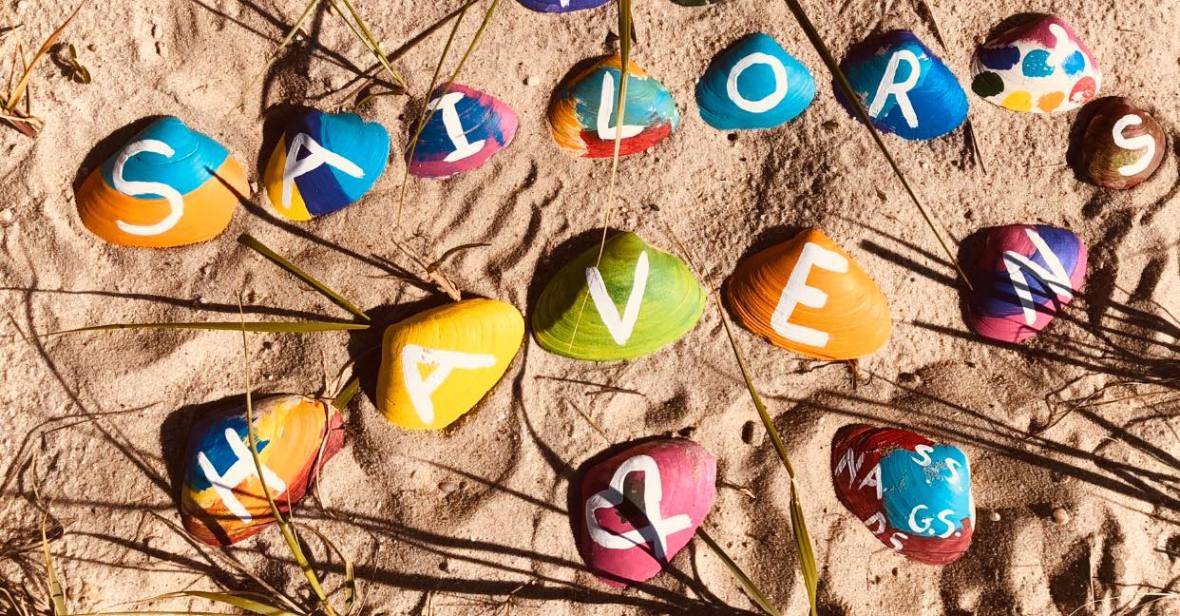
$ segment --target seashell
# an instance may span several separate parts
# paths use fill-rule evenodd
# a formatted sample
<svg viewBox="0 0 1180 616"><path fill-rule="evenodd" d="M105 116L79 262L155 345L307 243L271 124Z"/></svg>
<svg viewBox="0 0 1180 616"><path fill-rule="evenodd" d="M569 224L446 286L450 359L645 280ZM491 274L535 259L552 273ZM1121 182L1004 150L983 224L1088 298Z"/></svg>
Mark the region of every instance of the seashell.
<svg viewBox="0 0 1180 616"><path fill-rule="evenodd" d="M696 85L696 98L702 119L711 126L720 130L773 128L785 124L803 112L815 97L816 85L813 77L806 67L782 48L774 39L764 33L754 33L741 38L714 59Z"/></svg>
<svg viewBox="0 0 1180 616"><path fill-rule="evenodd" d="M389 421L404 429L416 430L445 428L476 405L501 378L521 347L524 335L524 322L520 313L512 304L490 299L477 298L451 303L422 312L388 327L384 333L382 358L377 382L377 405Z"/></svg>
<svg viewBox="0 0 1180 616"><path fill-rule="evenodd" d="M971 274L974 291L971 297L967 323L979 335L992 340L1010 343L1021 343L1046 327L1083 286L1086 272L1087 250L1081 239L1068 230L1045 225L1013 224L988 230L984 248Z"/></svg>
<svg viewBox="0 0 1180 616"><path fill-rule="evenodd" d="M309 108L298 114L279 138L265 169L265 183L270 203L279 214L291 220L303 221L339 210L357 201L368 192L385 169L390 149L390 138L384 127L376 122L366 122L357 115L349 113L330 114Z"/></svg>
<svg viewBox="0 0 1180 616"><path fill-rule="evenodd" d="M1087 180L1097 185L1114 189L1124 189L1131 188L1145 181L1159 168L1166 150L1166 139L1162 127L1150 114L1121 98L1110 98L1099 102L1088 122L1082 140L1082 171Z"/></svg>
<svg viewBox="0 0 1180 616"><path fill-rule="evenodd" d="M863 42L852 48L841 65L854 91L866 109L875 127L909 140L927 140L952 132L966 121L968 106L966 95L953 73L941 60L910 31L892 31ZM852 113L850 103L837 91L837 99Z"/></svg>
<svg viewBox="0 0 1180 616"><path fill-rule="evenodd" d="M515 135L518 125L517 116L506 104L492 96L470 87L453 83L444 95L442 86L435 89L427 108L434 111L412 149L412 157L409 162L409 173L421 177L447 177L480 167L495 154L509 145Z"/></svg>
<svg viewBox="0 0 1180 616"><path fill-rule="evenodd" d="M553 353L571 358L598 361L635 358L652 353L677 340L693 329L703 312L707 295L685 263L674 255L657 250L632 233L619 233L606 242L598 263L599 245L590 248L560 269L543 290L532 313L533 334L540 346Z"/></svg>
<svg viewBox="0 0 1180 616"><path fill-rule="evenodd" d="M226 546L256 534L275 522L250 451L246 409L240 408L198 419L190 433L185 460L185 473L180 500L183 525L196 539L211 545ZM343 417L329 402L296 395L278 395L265 398L254 404L254 429L263 478L280 511L285 512L303 497L310 482L317 477L325 462L340 450L344 443Z"/></svg>
<svg viewBox="0 0 1180 616"><path fill-rule="evenodd" d="M525 7L534 11L550 13L565 13L595 8L606 4L612 0L518 0L519 3Z"/></svg>
<svg viewBox="0 0 1180 616"><path fill-rule="evenodd" d="M620 82L622 61L618 53L591 63L587 67L568 76L555 92L548 108L548 120L552 136L561 148L575 155L590 158L613 157L616 131L622 131L619 155L628 155L646 150L670 135L679 125L679 115L669 90L633 62L629 62L627 95L623 110L623 127L619 127L614 111Z"/></svg>
<svg viewBox="0 0 1180 616"><path fill-rule="evenodd" d="M1069 25L1057 17L1046 15L1033 15L994 36L977 49L972 62L972 90L989 102L1014 111L1040 113L1057 113L1076 109L1095 97L1101 85L1102 76L1094 56Z"/></svg>
<svg viewBox="0 0 1180 616"><path fill-rule="evenodd" d="M706 6L720 2L722 0L672 0L673 3L682 6L695 7Z"/></svg>
<svg viewBox="0 0 1180 616"><path fill-rule="evenodd" d="M661 439L632 446L588 468L579 485L581 509L572 512L579 550L589 569L612 586L623 587L632 582L643 582L657 575L690 541L713 505L716 493L716 460L710 452L692 441L681 439Z"/></svg>
<svg viewBox="0 0 1180 616"><path fill-rule="evenodd" d="M812 358L828 360L848 360L870 355L886 343L891 333L891 320L888 302L875 283L850 257L821 230L813 228L802 231L790 240L770 247L747 258L739 264L726 286L726 300L737 321L744 327L775 345Z"/></svg>
<svg viewBox="0 0 1180 616"><path fill-rule="evenodd" d="M171 247L203 242L218 236L228 225L240 197L244 198L250 191L244 170L223 146L205 134L192 130L177 117L164 117L152 123L131 139L129 143L88 176L77 193L78 210L83 224L95 235L112 244L141 247Z"/></svg>
<svg viewBox="0 0 1180 616"><path fill-rule="evenodd" d="M967 456L956 446L938 443L908 431L852 423L840 429L833 440L831 463L833 483L837 497L882 543L912 560L933 565L945 565L958 559L969 548L975 524L975 510L971 487L971 472Z"/></svg>

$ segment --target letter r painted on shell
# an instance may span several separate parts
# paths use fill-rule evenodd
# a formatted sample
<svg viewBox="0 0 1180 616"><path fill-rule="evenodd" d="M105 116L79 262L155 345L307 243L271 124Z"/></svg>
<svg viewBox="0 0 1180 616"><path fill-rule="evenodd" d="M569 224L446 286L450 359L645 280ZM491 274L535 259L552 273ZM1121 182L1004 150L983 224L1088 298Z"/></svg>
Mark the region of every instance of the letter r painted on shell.
<svg viewBox="0 0 1180 616"><path fill-rule="evenodd" d="M790 319L796 308L800 305L815 309L823 309L827 302L828 296L823 290L808 285L807 278L814 267L836 273L848 272L848 262L845 256L808 241L804 246L783 290L771 319L771 325L778 334L789 340L819 348L826 347L830 337L829 333L794 323Z"/></svg>
<svg viewBox="0 0 1180 616"><path fill-rule="evenodd" d="M895 52L890 59L883 77L869 106L868 111L871 117L876 118L884 108L890 96L894 97L907 124L912 128L918 128L918 120L908 94L918 83L921 73L921 65L917 56L910 49L902 49ZM903 61L908 65L907 77L902 81L897 80L898 69Z"/></svg>

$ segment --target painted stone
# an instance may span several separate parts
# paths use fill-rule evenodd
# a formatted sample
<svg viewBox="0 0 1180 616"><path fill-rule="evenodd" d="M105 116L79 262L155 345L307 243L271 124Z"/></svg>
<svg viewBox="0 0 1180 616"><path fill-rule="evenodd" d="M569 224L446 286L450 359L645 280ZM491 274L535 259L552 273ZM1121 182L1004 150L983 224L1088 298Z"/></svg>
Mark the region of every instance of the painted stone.
<svg viewBox="0 0 1180 616"><path fill-rule="evenodd" d="M518 126L517 116L505 103L483 92L460 84L452 84L444 95L441 85L433 94L428 108L434 111L413 148L409 168L410 174L421 177L447 177L480 167L495 154L508 146L514 137Z"/></svg>
<svg viewBox="0 0 1180 616"><path fill-rule="evenodd" d="M610 2L612 0L518 0L519 3L525 7L534 11L550 13L565 13L594 8L601 6Z"/></svg>
<svg viewBox="0 0 1180 616"><path fill-rule="evenodd" d="M376 122L367 122L353 113L331 114L308 108L295 116L278 140L265 169L264 179L270 203L279 214L291 220L303 221L339 210L357 201L368 192L385 169L390 150L390 138L384 127Z"/></svg>
<svg viewBox="0 0 1180 616"><path fill-rule="evenodd" d="M1112 98L1099 101L1086 126L1081 145L1082 171L1087 180L1097 185L1114 189L1127 189L1138 185L1152 176L1161 164L1167 148L1165 134L1159 123L1147 112L1120 98Z"/></svg>
<svg viewBox="0 0 1180 616"><path fill-rule="evenodd" d="M443 429L472 409L499 381L520 349L524 335L524 321L519 311L510 304L496 300L477 298L451 303L425 311L390 326L385 331L377 387L377 405L391 423L408 430Z"/></svg>
<svg viewBox="0 0 1180 616"><path fill-rule="evenodd" d="M599 246L595 245L561 268L543 290L532 313L533 334L539 345L550 352L570 358L597 361L630 359L650 354L679 339L693 329L704 311L706 294L684 262L674 255L657 250L632 233L619 233L606 242L598 263Z"/></svg>
<svg viewBox="0 0 1180 616"><path fill-rule="evenodd" d="M173 247L207 241L219 235L229 224L240 196L246 199L250 191L244 170L223 145L204 134L191 129L176 117L164 117L150 124L119 151L88 176L77 193L79 215L84 225L95 235L112 244L140 247Z"/></svg>
<svg viewBox="0 0 1180 616"><path fill-rule="evenodd" d="M846 252L818 228L803 230L790 240L770 247L752 255L741 262L726 284L726 300L737 321L745 328L775 345L815 359L832 360L851 360L872 354L887 342L891 331L891 320L888 302L875 283L852 259Z"/></svg>
<svg viewBox="0 0 1180 616"><path fill-rule="evenodd" d="M578 156L592 158L613 157L616 131L621 131L620 156L644 151L666 138L678 127L680 119L672 96L664 86L633 62L629 62L627 96L623 106L623 126L619 127L614 111L621 79L622 58L617 54L591 63L584 69L573 74L560 84L552 97L547 114L551 133L555 141L563 150Z"/></svg>
<svg viewBox="0 0 1180 616"><path fill-rule="evenodd" d="M696 98L701 117L708 125L721 130L750 129L767 129L783 125L798 116L808 107L815 97L816 85L813 77L806 67L784 49L771 37L762 33L755 33L738 40L714 59L696 85Z"/></svg>
<svg viewBox="0 0 1180 616"><path fill-rule="evenodd" d="M192 536L209 545L226 546L256 534L275 521L262 488L263 480L280 511L285 513L304 496L310 483L317 479L324 464L342 448L344 440L343 420L339 411L328 402L297 395L280 395L265 398L254 403L254 430L261 469L261 481L251 454L245 408L197 419L190 434L185 461L185 477L181 489L180 508L184 527Z"/></svg>
<svg viewBox="0 0 1180 616"><path fill-rule="evenodd" d="M1046 225L1029 225L1015 224L989 229L981 255L971 273L973 290L967 324L979 335L992 340L1009 343L1023 342L1045 328L1083 286L1086 274L1087 250L1081 239L1068 230Z"/></svg>
<svg viewBox="0 0 1180 616"><path fill-rule="evenodd" d="M882 543L912 560L933 565L945 565L960 558L969 547L975 524L975 511L971 488L971 473L967 456L956 446L938 443L908 431L853 423L839 430L833 440L831 463L833 483L838 498Z"/></svg>
<svg viewBox="0 0 1180 616"><path fill-rule="evenodd" d="M574 514L579 550L588 567L610 585L619 587L648 580L658 574L690 541L713 505L716 493L716 461L713 455L696 443L681 439L662 439L633 446L589 468L580 482L580 510Z"/></svg>
<svg viewBox="0 0 1180 616"><path fill-rule="evenodd" d="M928 140L952 132L965 122L968 110L966 94L949 68L910 31L893 31L854 46L840 65L877 129L911 140ZM852 113L850 103L838 92L838 99Z"/></svg>
<svg viewBox="0 0 1180 616"><path fill-rule="evenodd" d="M1057 17L1046 15L1034 15L994 36L977 49L972 62L972 90L987 101L1014 111L1038 113L1057 113L1076 109L1095 97L1101 85L1102 76L1096 59L1069 25Z"/></svg>

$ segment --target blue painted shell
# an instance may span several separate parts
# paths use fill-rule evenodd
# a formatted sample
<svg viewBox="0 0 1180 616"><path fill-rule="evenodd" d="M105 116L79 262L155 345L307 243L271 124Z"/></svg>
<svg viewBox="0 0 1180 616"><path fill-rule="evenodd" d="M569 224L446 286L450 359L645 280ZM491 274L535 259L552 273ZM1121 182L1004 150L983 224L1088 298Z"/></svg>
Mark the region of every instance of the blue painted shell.
<svg viewBox="0 0 1180 616"><path fill-rule="evenodd" d="M783 125L801 114L814 100L816 89L815 80L806 67L784 49L771 37L762 33L754 33L741 38L721 53L712 61L696 87L696 97L701 117L708 125L721 130L748 129L768 129Z"/></svg>

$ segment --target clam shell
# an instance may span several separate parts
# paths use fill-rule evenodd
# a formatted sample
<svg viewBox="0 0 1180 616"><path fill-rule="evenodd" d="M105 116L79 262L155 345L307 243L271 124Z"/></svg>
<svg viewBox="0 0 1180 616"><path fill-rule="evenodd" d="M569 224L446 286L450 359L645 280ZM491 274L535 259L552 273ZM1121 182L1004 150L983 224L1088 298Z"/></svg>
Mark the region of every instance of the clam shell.
<svg viewBox="0 0 1180 616"><path fill-rule="evenodd" d="M696 443L681 439L663 439L635 445L589 467L580 482L579 490L581 507L572 513L579 550L589 569L610 585L621 587L633 582L643 582L657 575L690 541L713 505L716 493L716 461L713 455Z"/></svg>
<svg viewBox="0 0 1180 616"><path fill-rule="evenodd" d="M564 13L595 8L601 6L610 2L612 0L518 0L519 3L525 7L534 11L550 13Z"/></svg>
<svg viewBox="0 0 1180 616"><path fill-rule="evenodd" d="M412 149L412 157L409 162L409 173L421 177L447 177L480 167L495 154L508 146L514 137L518 126L517 116L505 103L490 95L465 85L453 84L444 93L443 86L435 89L428 106L435 110Z"/></svg>
<svg viewBox="0 0 1180 616"><path fill-rule="evenodd" d="M909 140L927 140L950 133L963 124L967 116L968 104L965 92L952 72L917 36L908 31L892 31L867 40L853 47L840 65L853 89L878 129ZM838 91L837 98L852 115L852 106Z"/></svg>
<svg viewBox="0 0 1180 616"><path fill-rule="evenodd" d="M1086 274L1087 250L1081 239L1068 230L1050 226L1015 224L988 229L985 245L971 273L974 290L971 296L968 324L977 334L986 338L1007 343L1023 342L1047 326L1083 286Z"/></svg>
<svg viewBox="0 0 1180 616"><path fill-rule="evenodd" d="M624 126L620 129L614 111L621 74L622 58L618 54L589 63L584 69L573 72L559 85L552 98L548 110L548 121L553 138L562 149L574 155L591 158L613 157L616 131L622 130L620 155L634 154L650 148L671 134L679 125L679 115L669 90L633 62L629 62L627 95L623 111Z"/></svg>
<svg viewBox="0 0 1180 616"><path fill-rule="evenodd" d="M77 194L78 211L83 224L95 235L112 244L140 247L172 247L207 241L217 236L228 226L239 198L247 198L250 191L244 170L223 146L205 134L192 130L177 117L164 117L150 124L85 179Z"/></svg>
<svg viewBox="0 0 1180 616"><path fill-rule="evenodd" d="M652 353L677 340L693 329L703 312L706 294L689 269L679 258L651 247L634 233L619 233L608 240L603 248L601 262L595 267L600 249L596 244L559 270L543 290L532 313L533 334L539 345L552 353L576 359L600 361L634 358Z"/></svg>
<svg viewBox="0 0 1180 616"><path fill-rule="evenodd" d="M972 62L972 90L989 102L1014 111L1038 113L1058 113L1076 109L1097 95L1102 79L1098 63L1091 52L1067 23L1057 17L1046 15L1034 15L1013 25L990 39L977 49Z"/></svg>
<svg viewBox="0 0 1180 616"><path fill-rule="evenodd" d="M1110 98L1097 102L1098 106L1090 117L1082 138L1082 171L1087 180L1097 185L1114 189L1127 189L1138 185L1152 176L1161 164L1167 149L1165 134L1161 126L1148 112L1133 105L1121 98Z"/></svg>
<svg viewBox="0 0 1180 616"><path fill-rule="evenodd" d="M816 87L814 79L805 66L787 52L771 37L762 33L754 33L741 38L714 59L696 85L696 98L701 117L708 125L721 130L746 129L767 129L783 125L801 114L815 98Z"/></svg>
<svg viewBox="0 0 1180 616"><path fill-rule="evenodd" d="M971 488L971 472L967 456L956 446L938 443L908 431L854 424L840 429L833 440L831 463L834 488L839 499L882 543L912 560L933 565L945 565L958 559L969 548L975 523L975 511Z"/></svg>
<svg viewBox="0 0 1180 616"><path fill-rule="evenodd" d="M365 121L353 113L331 114L312 109L300 111L293 119L278 140L265 169L264 179L270 203L279 214L291 220L303 221L339 210L357 201L368 192L385 169L390 149L390 138L384 127L378 123Z"/></svg>
<svg viewBox="0 0 1180 616"><path fill-rule="evenodd" d="M391 423L408 430L443 429L473 408L500 380L520 348L524 337L524 321L519 311L510 304L496 300L477 298L448 304L422 312L388 327L385 332L377 388L377 405Z"/></svg>
<svg viewBox="0 0 1180 616"><path fill-rule="evenodd" d="M845 360L863 357L875 352L887 342L891 331L891 320L888 302L872 279L856 264L848 254L819 229L812 228L798 234L790 240L770 247L747 258L739 264L726 286L726 300L736 320L745 328L775 345L812 358L828 360Z"/></svg>
<svg viewBox="0 0 1180 616"><path fill-rule="evenodd" d="M180 508L184 527L193 536L206 544L226 546L256 534L275 521L264 493L250 452L246 410L238 407L229 413L219 413L197 419L191 431L185 458L185 475L181 489ZM296 395L279 395L265 398L254 403L254 427L263 477L280 511L285 512L303 497L311 480L316 479L325 462L340 450L344 443L343 417L329 402Z"/></svg>

